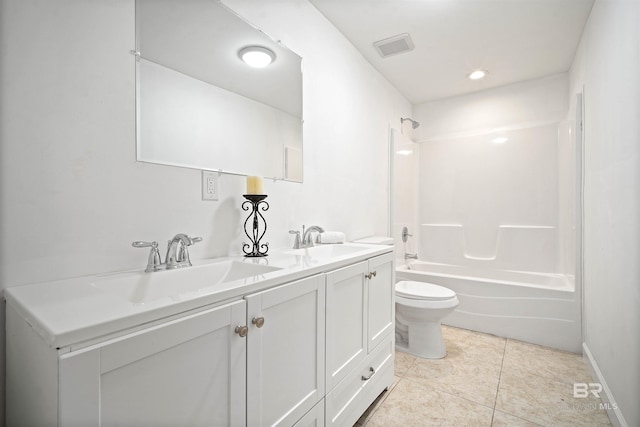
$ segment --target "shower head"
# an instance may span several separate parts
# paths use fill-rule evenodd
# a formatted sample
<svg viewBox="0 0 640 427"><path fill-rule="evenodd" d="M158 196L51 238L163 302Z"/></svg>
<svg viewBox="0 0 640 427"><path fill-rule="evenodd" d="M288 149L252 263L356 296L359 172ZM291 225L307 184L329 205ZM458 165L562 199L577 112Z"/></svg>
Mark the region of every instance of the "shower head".
<svg viewBox="0 0 640 427"><path fill-rule="evenodd" d="M412 129L415 129L419 127L420 125L420 123L410 118L401 118L401 124L402 124L406 121L410 121L412 125Z"/></svg>

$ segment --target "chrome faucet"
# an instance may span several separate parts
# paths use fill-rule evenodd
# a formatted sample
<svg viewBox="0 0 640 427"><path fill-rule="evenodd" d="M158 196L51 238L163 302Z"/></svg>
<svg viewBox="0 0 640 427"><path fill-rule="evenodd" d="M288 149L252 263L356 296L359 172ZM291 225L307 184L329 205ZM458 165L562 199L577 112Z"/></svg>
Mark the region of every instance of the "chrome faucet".
<svg viewBox="0 0 640 427"><path fill-rule="evenodd" d="M301 246L302 248L313 247L314 243L311 234L313 231L322 233L325 231L322 227L314 225L309 227L305 230L303 224L303 230Z"/></svg>
<svg viewBox="0 0 640 427"><path fill-rule="evenodd" d="M202 241L202 237L196 237L192 238L182 233L180 233L173 237L173 239L168 242L167 252L165 257L166 269L173 269L183 267L191 266L188 250L188 247L198 242Z"/></svg>
<svg viewBox="0 0 640 427"><path fill-rule="evenodd" d="M418 259L418 257L417 253L412 254L408 253L405 252L404 257L405 260L410 259Z"/></svg>
<svg viewBox="0 0 640 427"><path fill-rule="evenodd" d="M154 241L152 242L134 241L131 246L138 248L147 247L151 247L145 272L151 272L177 268L191 266L188 250L188 246L198 242L202 241L202 237L196 237L192 238L182 233L176 235L173 239L168 242L167 252L165 259L166 263L162 263L161 257L158 248L158 242Z"/></svg>
<svg viewBox="0 0 640 427"><path fill-rule="evenodd" d="M319 232L321 233L325 231L322 227L314 225L307 228L303 225L303 229L302 234L298 231L292 230L289 231L290 234L295 234L296 236L294 244L292 249L298 249L311 247L315 246L311 234L313 232Z"/></svg>

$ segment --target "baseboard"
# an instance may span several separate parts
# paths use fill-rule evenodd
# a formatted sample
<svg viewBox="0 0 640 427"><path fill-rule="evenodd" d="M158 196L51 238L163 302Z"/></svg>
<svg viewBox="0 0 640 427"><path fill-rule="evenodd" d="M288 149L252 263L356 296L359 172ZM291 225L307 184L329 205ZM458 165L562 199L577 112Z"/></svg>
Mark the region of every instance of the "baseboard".
<svg viewBox="0 0 640 427"><path fill-rule="evenodd" d="M600 396L603 402L609 418L614 427L629 427L606 382L595 360L586 343L583 343L583 357L587 366L590 370L592 375L603 386L603 392Z"/></svg>

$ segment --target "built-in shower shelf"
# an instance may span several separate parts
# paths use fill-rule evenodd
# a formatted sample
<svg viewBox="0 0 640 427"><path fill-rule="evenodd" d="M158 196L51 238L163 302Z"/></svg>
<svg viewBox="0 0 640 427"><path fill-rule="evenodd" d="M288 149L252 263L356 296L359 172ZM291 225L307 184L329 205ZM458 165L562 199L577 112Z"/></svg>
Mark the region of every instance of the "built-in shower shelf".
<svg viewBox="0 0 640 427"><path fill-rule="evenodd" d="M552 225L532 225L506 224L481 228L450 223L421 223L419 255L424 261L465 266L472 266L501 269L551 273L556 272L557 256L557 227Z"/></svg>

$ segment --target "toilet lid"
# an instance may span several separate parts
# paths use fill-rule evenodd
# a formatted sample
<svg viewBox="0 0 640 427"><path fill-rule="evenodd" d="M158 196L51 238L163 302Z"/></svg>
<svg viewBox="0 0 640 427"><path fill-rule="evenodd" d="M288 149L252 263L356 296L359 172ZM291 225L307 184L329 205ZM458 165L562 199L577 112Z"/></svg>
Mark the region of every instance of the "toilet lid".
<svg viewBox="0 0 640 427"><path fill-rule="evenodd" d="M456 296L455 292L445 287L429 283L412 281L399 281L395 286L397 296L411 299L432 300L445 300L453 298Z"/></svg>

